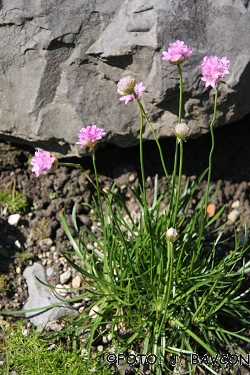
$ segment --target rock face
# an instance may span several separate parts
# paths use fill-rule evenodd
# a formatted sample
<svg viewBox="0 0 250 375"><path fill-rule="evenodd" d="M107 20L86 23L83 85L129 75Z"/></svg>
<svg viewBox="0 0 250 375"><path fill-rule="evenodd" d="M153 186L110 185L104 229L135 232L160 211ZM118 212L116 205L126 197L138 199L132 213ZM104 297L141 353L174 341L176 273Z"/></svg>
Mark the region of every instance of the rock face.
<svg viewBox="0 0 250 375"><path fill-rule="evenodd" d="M107 134L104 140L125 147L138 143L139 124L137 104L120 102L116 89L117 82L124 75L131 75L148 87L142 100L159 137L172 136L172 130L177 121L178 103L178 79L177 68L162 60L162 50L167 50L169 43L181 39L193 50L193 55L183 65L184 91L184 105L183 118L191 129L191 135L198 135L207 132L213 111L213 90L205 88L200 79L199 63L205 55L227 56L231 63L231 73L220 86L220 94L216 127L241 118L250 111L249 87L250 83L250 0L206 0L198 2L194 0L97 0L93 1L79 0L0 0L0 133L2 139L29 143L34 146L68 155L77 155L86 151L74 145L81 127L92 124L104 127ZM150 131L146 128L144 135L145 139L151 139Z"/></svg>

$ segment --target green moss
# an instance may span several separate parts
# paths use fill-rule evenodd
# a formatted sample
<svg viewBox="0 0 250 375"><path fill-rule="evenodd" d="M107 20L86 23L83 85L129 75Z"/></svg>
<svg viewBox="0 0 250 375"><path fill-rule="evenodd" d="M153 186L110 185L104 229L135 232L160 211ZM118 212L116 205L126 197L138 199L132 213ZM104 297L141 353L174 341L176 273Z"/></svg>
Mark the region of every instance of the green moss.
<svg viewBox="0 0 250 375"><path fill-rule="evenodd" d="M16 324L9 324L4 321L0 321L0 330L2 334L0 338L0 360L4 362L3 366L0 369L0 373L4 375L10 375L13 370L19 375L45 375L49 374L58 375L86 375L90 374L101 375L111 375L111 372L106 368L98 369L100 364L100 360L98 356L93 356L91 360L88 364L88 371L87 368L87 360L80 350L73 351L59 343L55 344L52 340L44 339L32 328L27 328L24 322L20 321Z"/></svg>

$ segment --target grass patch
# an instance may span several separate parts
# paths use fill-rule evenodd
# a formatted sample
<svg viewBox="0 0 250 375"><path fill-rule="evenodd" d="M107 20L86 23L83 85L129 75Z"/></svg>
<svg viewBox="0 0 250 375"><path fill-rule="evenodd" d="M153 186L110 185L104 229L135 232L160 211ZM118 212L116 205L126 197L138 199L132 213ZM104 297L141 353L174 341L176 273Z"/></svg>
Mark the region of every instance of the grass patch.
<svg viewBox="0 0 250 375"><path fill-rule="evenodd" d="M6 205L9 211L14 213L22 211L24 208L28 206L28 202L26 196L25 196L20 192L15 189L15 183L11 192L10 192L4 189L0 189L0 205Z"/></svg>
<svg viewBox="0 0 250 375"><path fill-rule="evenodd" d="M88 363L84 352L80 350L71 350L64 344L60 343L54 344L56 342L48 339L44 340L36 330L27 328L22 320L14 324L1 320L0 325L1 332L0 339L0 374L5 375L10 375L13 370L19 375L45 375L49 374L58 375L85 375L90 374L101 375L111 375L110 371L100 366L101 364L98 352Z"/></svg>

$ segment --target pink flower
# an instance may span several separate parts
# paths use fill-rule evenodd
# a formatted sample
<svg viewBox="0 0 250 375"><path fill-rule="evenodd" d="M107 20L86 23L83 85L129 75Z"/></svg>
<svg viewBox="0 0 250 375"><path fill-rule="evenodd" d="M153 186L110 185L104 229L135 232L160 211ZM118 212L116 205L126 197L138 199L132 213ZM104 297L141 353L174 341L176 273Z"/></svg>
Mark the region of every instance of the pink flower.
<svg viewBox="0 0 250 375"><path fill-rule="evenodd" d="M124 77L118 82L117 87L117 91L120 95L124 95L125 96L133 93L133 92L135 85L136 81L135 80L132 76L128 76Z"/></svg>
<svg viewBox="0 0 250 375"><path fill-rule="evenodd" d="M54 171L57 167L58 160L49 152L45 151L41 151L38 149L35 153L35 155L31 161L32 168L31 171L35 173L37 178L41 174L45 174Z"/></svg>
<svg viewBox="0 0 250 375"><path fill-rule="evenodd" d="M183 41L178 40L174 43L169 43L169 46L168 51L163 51L162 53L163 55L162 60L168 60L172 65L176 65L182 63L192 54L192 50L185 45Z"/></svg>
<svg viewBox="0 0 250 375"><path fill-rule="evenodd" d="M226 74L230 74L229 70L230 62L225 55L222 59L220 59L216 56L210 55L212 56L205 56L199 66L200 67L202 72L202 76L201 80L205 82L205 87L206 87L210 86L214 88L221 78L224 78Z"/></svg>
<svg viewBox="0 0 250 375"><path fill-rule="evenodd" d="M146 86L142 86L142 82L137 83L139 84L135 84L133 91L136 95L139 100L142 96L142 92L146 89ZM126 104L131 101L135 101L135 97L133 93L131 93L131 94L123 96L118 100L122 101L125 100L125 104Z"/></svg>
<svg viewBox="0 0 250 375"><path fill-rule="evenodd" d="M81 129L79 134L78 135L80 142L76 142L76 144L80 144L80 148L82 148L82 146L90 147L92 148L97 144L99 140L101 140L104 135L106 134L102 128L97 128L96 125L91 125L93 126L88 126L85 128L83 128Z"/></svg>

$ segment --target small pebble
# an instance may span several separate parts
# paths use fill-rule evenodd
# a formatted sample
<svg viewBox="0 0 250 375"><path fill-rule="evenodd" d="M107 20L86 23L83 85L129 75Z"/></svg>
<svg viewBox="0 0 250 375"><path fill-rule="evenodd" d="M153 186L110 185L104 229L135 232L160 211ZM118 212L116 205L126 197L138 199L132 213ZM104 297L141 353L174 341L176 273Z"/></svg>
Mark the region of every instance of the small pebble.
<svg viewBox="0 0 250 375"><path fill-rule="evenodd" d="M17 239L14 244L16 247L16 248L21 249L21 245L19 241Z"/></svg>
<svg viewBox="0 0 250 375"><path fill-rule="evenodd" d="M239 200L237 200L233 202L231 206L233 208L237 208L241 205L240 204Z"/></svg>
<svg viewBox="0 0 250 375"><path fill-rule="evenodd" d="M82 303L80 302L76 303L74 303L73 306L75 309L80 309L78 308L82 307Z"/></svg>
<svg viewBox="0 0 250 375"><path fill-rule="evenodd" d="M75 288L79 288L81 285L82 278L79 276L75 276L72 281L72 287Z"/></svg>
<svg viewBox="0 0 250 375"><path fill-rule="evenodd" d="M21 274L21 268L20 267L16 267L16 272L17 274Z"/></svg>
<svg viewBox="0 0 250 375"><path fill-rule="evenodd" d="M101 345L100 344L97 348L98 352L103 352L103 346Z"/></svg>
<svg viewBox="0 0 250 375"><path fill-rule="evenodd" d="M228 224L234 224L240 215L240 213L237 209L233 209L228 215Z"/></svg>
<svg viewBox="0 0 250 375"><path fill-rule="evenodd" d="M130 183L131 182L134 182L136 178L136 175L135 174L131 174L128 179Z"/></svg>
<svg viewBox="0 0 250 375"><path fill-rule="evenodd" d="M60 275L60 283L63 284L67 283L71 277L71 270L69 269L67 270Z"/></svg>
<svg viewBox="0 0 250 375"><path fill-rule="evenodd" d="M8 217L8 222L9 224L14 226L17 225L21 217L21 215L19 214L13 214Z"/></svg>
<svg viewBox="0 0 250 375"><path fill-rule="evenodd" d="M96 305L92 307L89 313L89 316L93 317L91 318L96 318L97 315L96 312L99 312L99 307Z"/></svg>
<svg viewBox="0 0 250 375"><path fill-rule="evenodd" d="M50 267L46 269L46 275L49 277L53 275L54 271L55 270L51 267Z"/></svg>
<svg viewBox="0 0 250 375"><path fill-rule="evenodd" d="M56 292L62 296L64 297L68 294L68 290L66 290L70 287L66 285L64 285L64 286L60 284L57 284L55 289L55 293Z"/></svg>

